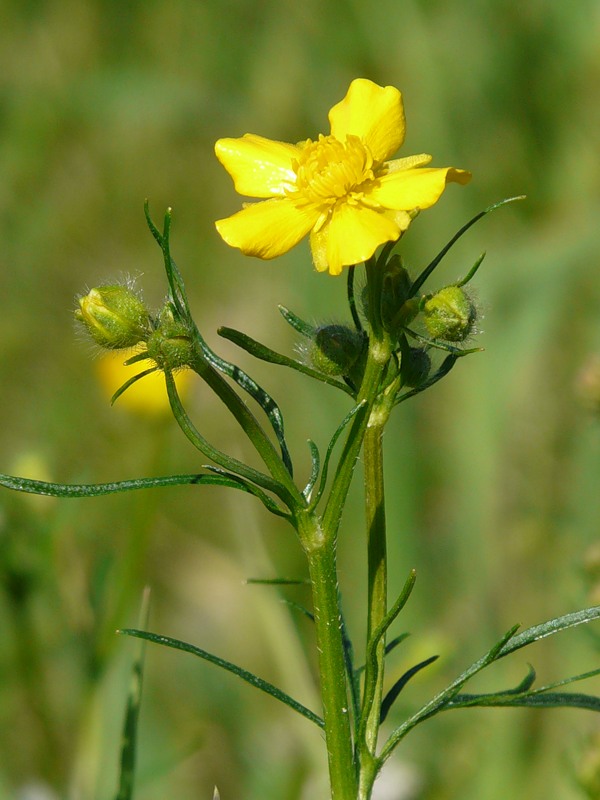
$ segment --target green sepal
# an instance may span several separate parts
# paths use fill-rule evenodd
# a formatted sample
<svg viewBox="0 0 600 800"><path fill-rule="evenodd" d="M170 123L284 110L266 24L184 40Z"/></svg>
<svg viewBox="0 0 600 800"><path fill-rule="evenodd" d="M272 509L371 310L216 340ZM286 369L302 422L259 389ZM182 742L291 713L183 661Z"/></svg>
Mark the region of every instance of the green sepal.
<svg viewBox="0 0 600 800"><path fill-rule="evenodd" d="M192 654L233 674L256 688L278 700L323 729L324 725L323 719L287 694L273 685L241 667L186 642L168 637L145 631L133 629L122 629L119 633L135 637L161 645Z"/></svg>
<svg viewBox="0 0 600 800"><path fill-rule="evenodd" d="M380 725L384 722L393 704L400 694L403 689L412 677L413 677L424 668L436 661L440 656L434 655L420 662L409 669L394 683L383 699L380 710Z"/></svg>
<svg viewBox="0 0 600 800"><path fill-rule="evenodd" d="M119 776L119 788L115 800L132 800L133 796L137 747L139 714L141 702L145 648L145 642L141 641L139 645L137 655L133 663L130 686L127 701L124 723L121 741L121 752ZM143 595L138 624L145 627L148 623L149 609L149 590L147 587Z"/></svg>
<svg viewBox="0 0 600 800"><path fill-rule="evenodd" d="M227 327L218 328L219 335L231 341L255 357L266 362L288 367L322 382L340 389L346 393L352 395L352 390L342 382L332 377L327 376L296 360L275 351L265 346L243 333Z"/></svg>
<svg viewBox="0 0 600 800"><path fill-rule="evenodd" d="M316 330L315 326L308 323L295 314L293 312L282 305L278 305L278 309L286 322L295 330L303 336L310 339L313 338Z"/></svg>
<svg viewBox="0 0 600 800"><path fill-rule="evenodd" d="M147 350L143 350L142 352L137 353L124 361L123 364L125 366L130 366L141 361L148 360L149 356Z"/></svg>

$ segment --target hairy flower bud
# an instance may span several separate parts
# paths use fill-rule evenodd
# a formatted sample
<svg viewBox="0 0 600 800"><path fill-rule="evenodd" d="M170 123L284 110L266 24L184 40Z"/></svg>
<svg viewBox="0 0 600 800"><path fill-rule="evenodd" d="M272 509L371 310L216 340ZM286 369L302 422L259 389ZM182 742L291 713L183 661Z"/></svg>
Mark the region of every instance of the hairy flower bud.
<svg viewBox="0 0 600 800"><path fill-rule="evenodd" d="M332 376L347 375L360 357L363 347L363 337L359 332L347 326L339 324L329 324L317 328L309 353L310 361L315 368L326 375Z"/></svg>
<svg viewBox="0 0 600 800"><path fill-rule="evenodd" d="M421 307L425 324L431 337L452 342L460 342L465 340L472 332L477 315L476 306L460 286L453 285L444 288L432 296L424 299Z"/></svg>
<svg viewBox="0 0 600 800"><path fill-rule="evenodd" d="M194 357L194 349L192 335L188 325L174 315L171 305L167 304L160 313L155 329L147 340L148 357L153 360L160 369L174 370L192 365Z"/></svg>
<svg viewBox="0 0 600 800"><path fill-rule="evenodd" d="M428 378L431 367L431 358L424 348L410 347L402 350L400 372L403 387L418 388Z"/></svg>
<svg viewBox="0 0 600 800"><path fill-rule="evenodd" d="M95 288L78 300L80 308L75 311L75 318L82 323L96 344L107 349L120 349L132 347L147 338L151 327L148 311L141 299L130 289L122 285L108 285Z"/></svg>

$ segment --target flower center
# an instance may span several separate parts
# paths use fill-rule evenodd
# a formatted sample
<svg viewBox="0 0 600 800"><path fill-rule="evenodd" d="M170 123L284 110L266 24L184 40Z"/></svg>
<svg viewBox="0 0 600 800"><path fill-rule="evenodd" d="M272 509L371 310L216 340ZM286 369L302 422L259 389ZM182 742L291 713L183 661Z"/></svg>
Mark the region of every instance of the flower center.
<svg viewBox="0 0 600 800"><path fill-rule="evenodd" d="M348 135L344 143L332 136L320 135L317 141L309 140L304 144L302 154L292 165L296 175L295 186L288 195L300 206L312 206L324 213L339 201L354 202L358 201L363 183L375 180L373 157L369 150L357 136Z"/></svg>

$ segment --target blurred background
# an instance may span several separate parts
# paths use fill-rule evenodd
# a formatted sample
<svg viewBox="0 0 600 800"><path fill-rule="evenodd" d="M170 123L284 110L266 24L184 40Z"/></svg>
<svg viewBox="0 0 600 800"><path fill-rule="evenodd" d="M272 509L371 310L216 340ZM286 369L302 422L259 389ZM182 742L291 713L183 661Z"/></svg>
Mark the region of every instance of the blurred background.
<svg viewBox="0 0 600 800"><path fill-rule="evenodd" d="M413 566L418 572L417 588L394 632L413 631L388 662L390 681L422 657L442 656L406 689L396 721L452 679L516 622L529 625L600 601L600 491L600 309L599 251L600 7L595 0L505 0L316 1L266 0L0 0L0 470L73 484L198 471L201 461L167 414L149 404L108 403L120 380L73 328L74 297L91 287L131 275L156 307L167 291L159 251L144 224L143 201L148 197L156 221L173 206L173 254L184 274L198 324L212 347L245 367L281 401L299 474L308 471L307 437L324 447L349 406L346 396L252 360L216 335L218 325L233 326L290 355L299 344L276 310L280 302L311 321L346 321L345 281L313 272L306 242L275 263L249 260L220 242L212 222L239 209L240 201L212 152L215 138L252 132L290 142L328 132L327 113L358 75L402 89L409 128L403 154L432 152L435 165L468 168L475 176L467 188L450 186L439 204L415 221L401 248L408 265L420 270L469 217L504 197L526 193L527 200L501 209L471 230L442 264L430 289L460 278L484 249L488 255L474 282L482 311L481 353L464 360L434 390L400 407L385 436L393 596ZM303 559L288 527L270 518L254 499L215 488L187 487L86 500L60 500L0 493L0 798L102 800L115 797L120 734L135 642L115 635L116 628L136 625L143 586L152 586L151 629L195 644L241 664L316 708L311 624L272 588L245 584L248 577L305 577ZM216 783L224 800L295 800L325 797L323 743L314 726L219 670L182 653L148 647L140 728L138 800L209 798ZM383 773L378 800L487 800L600 797L600 724L588 711L470 710L440 717L413 733ZM541 684L598 667L599 632L581 628L516 654L479 682L481 691L517 684L533 661ZM341 590L351 633L363 631L364 577L360 492L357 480L340 541ZM200 382L190 382L187 402L198 427L223 449L241 458L248 455L234 426ZM297 604L309 604L305 588L282 593ZM580 688L599 693L597 679Z"/></svg>

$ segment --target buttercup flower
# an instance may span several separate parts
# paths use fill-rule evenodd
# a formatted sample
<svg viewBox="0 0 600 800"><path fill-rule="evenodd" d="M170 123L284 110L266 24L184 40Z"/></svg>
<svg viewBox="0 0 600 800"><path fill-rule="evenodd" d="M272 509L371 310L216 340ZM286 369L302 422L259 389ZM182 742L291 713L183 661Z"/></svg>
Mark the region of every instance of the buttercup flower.
<svg viewBox="0 0 600 800"><path fill-rule="evenodd" d="M227 244L240 249L245 254L268 260L283 255L309 233L315 269L338 275L344 266L357 264L371 257L379 245L397 240L408 227L416 212L436 204L449 181L467 184L471 173L450 167L438 168L428 167L433 156L422 154L388 161L405 140L405 119L401 93L394 86L381 87L367 79L356 79L351 84L345 98L329 111L331 134L294 144L283 143L252 134L218 140L215 146L216 155L233 179L237 193L262 200L247 204L236 214L216 222L217 230Z"/></svg>

